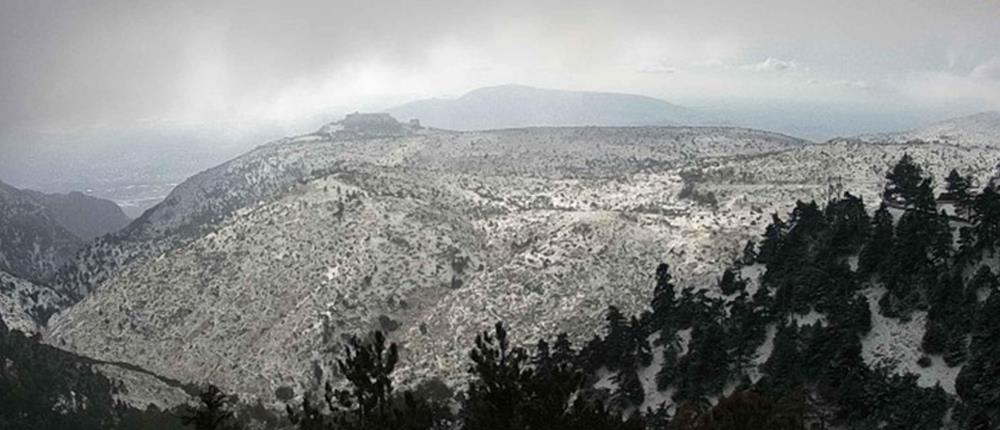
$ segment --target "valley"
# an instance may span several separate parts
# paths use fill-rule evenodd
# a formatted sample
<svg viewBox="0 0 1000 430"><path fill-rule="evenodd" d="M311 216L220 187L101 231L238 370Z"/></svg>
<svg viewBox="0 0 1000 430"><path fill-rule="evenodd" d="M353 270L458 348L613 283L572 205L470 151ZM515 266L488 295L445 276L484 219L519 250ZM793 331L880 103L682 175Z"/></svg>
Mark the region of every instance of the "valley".
<svg viewBox="0 0 1000 430"><path fill-rule="evenodd" d="M45 341L97 359L116 358L183 381L207 378L232 390L270 399L280 387L309 388L301 385L327 364L325 353L351 335L381 328L402 345L401 383L436 374L457 385L464 377L465 343L479 330L501 319L522 332L526 340L563 330L580 342L595 333L608 304L632 314L641 311L652 287L650 268L669 261L681 286L702 289L714 284L720 272L739 256L747 240L758 240L773 213L786 214L796 200L824 200L848 191L861 195L870 208L878 202L885 169L907 152L939 179L956 164L984 182L994 172L995 152L979 145L872 143L847 139L820 144L748 129L663 127L613 128L524 128L475 133L416 129L394 137L309 135L273 142L184 182L161 204L120 233L92 245L64 276L63 289L84 299L52 318Z"/></svg>
<svg viewBox="0 0 1000 430"><path fill-rule="evenodd" d="M399 387L414 387L433 379L457 390L469 381L467 344L481 331L502 320L526 345L560 332L578 346L604 332L609 305L626 315L645 315L657 281L651 269L667 262L679 291L698 300L731 300L717 290L723 271L736 265L751 295L767 282L765 265L744 263L777 216L785 217L801 202L827 202L851 192L869 212L881 203L886 171L905 154L940 181L955 165L976 184L988 184L996 174L997 152L990 139L991 114L932 125L931 130L952 129L946 140L918 140L938 131L921 131L814 142L760 130L722 127L553 127L454 132L408 124L385 126L386 117L357 115L352 126L336 121L317 132L271 142L182 182L159 204L126 226L85 240L80 237L101 225L64 217L66 198L7 188L7 216L36 227L10 230L18 240L38 243L28 255L17 242L2 242L20 265L0 273L0 314L9 328L40 335L44 343L70 353L120 386L114 397L140 410L153 403L151 414L188 404L195 384L205 381L276 411L289 394L320 391L324 381L340 381L340 371L331 360L351 337L378 329L399 346L400 363L393 377ZM890 374L914 375L918 387L940 386L952 397L962 365L951 366L938 355L918 367L928 314L921 309L907 321L881 315L879 305L884 287L865 289L874 328L862 338L861 358L870 366L883 366ZM641 408L676 407L677 387L659 390L656 378L666 350L653 333L653 362L638 370L645 395ZM745 374L754 383L764 376L777 331L767 328ZM796 326L828 325L833 316L811 311L791 314ZM593 389L619 390L615 372L598 369ZM678 331L684 352L693 335L690 328ZM91 213L100 213L100 203L86 203ZM364 121L383 123L369 133Z"/></svg>

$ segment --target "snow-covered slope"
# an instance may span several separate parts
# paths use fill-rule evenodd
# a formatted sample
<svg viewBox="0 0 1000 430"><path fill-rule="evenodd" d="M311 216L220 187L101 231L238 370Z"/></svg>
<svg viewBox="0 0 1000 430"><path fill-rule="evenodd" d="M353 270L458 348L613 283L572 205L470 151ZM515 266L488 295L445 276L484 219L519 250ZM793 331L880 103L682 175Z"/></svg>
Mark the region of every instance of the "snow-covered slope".
<svg viewBox="0 0 1000 430"><path fill-rule="evenodd" d="M691 284L710 278L751 234L744 224L762 221L767 214L741 205L714 208L676 197L684 184L677 171L699 160L794 150L809 142L760 131L718 128L559 128L467 133L428 131L405 137L343 140L309 136L272 143L195 177L181 185L162 203L117 235L100 241L83 254L65 278L73 291L97 290L52 322L49 341L97 358L117 357L165 375L192 379L205 377L244 390L266 394L303 376L327 345L358 331L386 327L403 343L408 366L403 377L442 367L450 377L461 373L464 352L453 347L498 318L539 332L565 326L581 336L590 333L607 303L619 303L631 310L644 302L649 284L646 274L659 260L670 259ZM765 201L761 208L777 209Z"/></svg>
<svg viewBox="0 0 1000 430"><path fill-rule="evenodd" d="M0 269L13 275L33 281L43 281L51 277L59 267L68 262L82 245L82 241L57 222L53 213L29 194L0 181Z"/></svg>
<svg viewBox="0 0 1000 430"><path fill-rule="evenodd" d="M869 141L888 141L900 143L912 140L919 140L927 142L937 142L968 147L1000 148L1000 111L991 111L937 122L924 127L913 130L897 133L880 134L863 136L862 139Z"/></svg>
<svg viewBox="0 0 1000 430"><path fill-rule="evenodd" d="M39 332L39 325L43 323L51 313L67 305L66 299L47 287L39 286L0 270L0 316L9 328L27 333L34 333Z"/></svg>
<svg viewBox="0 0 1000 430"><path fill-rule="evenodd" d="M749 238L759 237L772 212L785 213L796 200L825 199L845 191L859 193L874 205L885 170L906 151L939 178L954 166L983 179L995 164L996 150L941 144L874 144L843 139L819 145L772 133L736 128L523 128L484 132L421 131L402 136L369 138L314 134L272 143L193 177L121 233L96 243L65 273L65 286L87 297L52 321L47 341L96 358L116 358L180 380L207 379L237 391L271 397L278 387L311 382L314 365L328 362L327 350L351 334L381 327L401 345L404 362L398 377L405 383L430 372L454 380L463 376L468 339L497 320L504 320L526 341L565 329L578 341L599 330L602 311L611 303L632 314L647 306L655 264L668 261L681 285L695 287L712 284Z"/></svg>

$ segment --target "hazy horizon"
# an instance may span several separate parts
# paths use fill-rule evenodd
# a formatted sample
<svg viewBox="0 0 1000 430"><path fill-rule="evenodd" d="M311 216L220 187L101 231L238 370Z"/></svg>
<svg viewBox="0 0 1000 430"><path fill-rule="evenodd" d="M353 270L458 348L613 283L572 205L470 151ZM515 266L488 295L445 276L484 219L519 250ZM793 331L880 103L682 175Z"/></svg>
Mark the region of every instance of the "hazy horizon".
<svg viewBox="0 0 1000 430"><path fill-rule="evenodd" d="M865 109L885 115L923 112L956 115L1000 108L1000 27L995 25L1000 9L997 2L958 1L954 2L764 1L752 5L722 0L698 3L641 1L624 4L513 1L483 5L444 0L431 4L304 1L277 3L263 2L106 2L72 3L9 1L0 22L0 51L7 65L0 78L1 132L62 132L99 127L131 127L141 124L200 124L241 121L289 124L313 115L390 106L421 98L454 97L483 86L517 84L558 89L642 94L686 106L822 104Z"/></svg>
<svg viewBox="0 0 1000 430"><path fill-rule="evenodd" d="M952 2L768 1L751 4L721 0L697 3L640 1L617 5L598 2L519 1L476 5L450 0L438 0L431 3L327 1L261 2L125 2L110 0L84 3L9 1L0 17L0 52L6 63L0 75L0 180L57 191L137 176L155 174L158 184L172 183L272 139L306 132L347 112L383 110L415 100L458 97L480 87L513 84L552 89L636 94L667 101L717 119L717 123L765 129L818 141L863 133L904 130L947 118L1000 109L1000 30L1000 2ZM90 169L112 178L90 178Z"/></svg>

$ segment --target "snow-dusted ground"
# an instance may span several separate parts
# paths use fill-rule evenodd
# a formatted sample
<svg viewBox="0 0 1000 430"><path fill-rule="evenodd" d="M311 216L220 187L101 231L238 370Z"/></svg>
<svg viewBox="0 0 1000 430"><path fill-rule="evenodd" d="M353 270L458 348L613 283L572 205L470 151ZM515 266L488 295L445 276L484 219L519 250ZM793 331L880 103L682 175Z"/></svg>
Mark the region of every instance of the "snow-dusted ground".
<svg viewBox="0 0 1000 430"><path fill-rule="evenodd" d="M97 243L76 262L77 272L66 284L80 291L96 290L80 303L53 319L46 340L92 357L120 359L181 380L210 380L232 390L270 398L278 387L292 386L299 392L310 387L313 363L329 363L328 348L351 334L381 328L402 345L401 383L433 374L455 383L465 377L466 349L474 335L501 319L509 324L516 339L526 343L566 330L577 341L589 338L603 326L601 315L610 303L631 314L648 307L656 263L667 261L681 287L711 287L749 239L759 239L773 212L785 214L797 200L824 199L848 190L875 205L885 170L906 151L940 179L954 165L979 178L991 173L997 151L944 145L873 144L844 140L817 145L771 133L738 128L643 128L550 128L459 133L433 130L402 137L365 139L292 138L269 144L184 182L160 205L112 241ZM702 193L713 192L719 201L715 207L678 197L686 182ZM870 357L884 357L879 345L897 340L888 335L867 341ZM752 293L763 266L742 269ZM767 360L773 339L773 327L757 361ZM822 321L822 315L797 316L801 324Z"/></svg>
<svg viewBox="0 0 1000 430"><path fill-rule="evenodd" d="M29 334L34 334L40 331L37 321L43 312L59 308L64 302L64 298L58 295L50 289L13 276L0 270L0 317L9 328Z"/></svg>
<svg viewBox="0 0 1000 430"><path fill-rule="evenodd" d="M773 350L775 337L777 333L777 328L773 323L767 326L765 341L756 349L754 357L751 361L752 366L748 370L748 375L751 381L755 383L763 376L761 372L761 367L770 357Z"/></svg>
<svg viewBox="0 0 1000 430"><path fill-rule="evenodd" d="M927 142L937 142L964 147L975 147L996 148L1000 147L1000 111L991 111L968 116L941 121L919 129L896 133L887 133L862 136L862 139L873 142L883 142L887 141L900 143L915 140L921 140Z"/></svg>
<svg viewBox="0 0 1000 430"><path fill-rule="evenodd" d="M790 315L790 319L799 327L812 326L818 324L821 326L827 326L828 324L826 316L814 310L810 310L810 312L806 314L794 314Z"/></svg>
<svg viewBox="0 0 1000 430"><path fill-rule="evenodd" d="M883 317L878 310L878 301L885 292L884 287L866 289L865 294L868 300L872 317L872 330L862 341L862 357L869 366L885 366L897 374L911 373L918 376L917 385L924 387L932 387L938 384L949 394L955 394L955 379L963 366L948 367L940 355L929 355L932 361L931 365L925 368L920 367L916 362L924 355L920 347L926 324L926 312L914 312L909 321L904 322L898 319Z"/></svg>

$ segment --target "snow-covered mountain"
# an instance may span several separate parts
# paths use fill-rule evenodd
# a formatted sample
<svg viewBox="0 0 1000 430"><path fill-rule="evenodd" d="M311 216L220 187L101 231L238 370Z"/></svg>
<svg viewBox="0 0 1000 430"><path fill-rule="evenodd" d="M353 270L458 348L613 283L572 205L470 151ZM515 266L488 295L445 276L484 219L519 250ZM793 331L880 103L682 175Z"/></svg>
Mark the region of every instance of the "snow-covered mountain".
<svg viewBox="0 0 1000 430"><path fill-rule="evenodd" d="M387 112L402 120L417 118L426 126L456 130L478 130L542 126L606 126L691 124L696 114L689 110L662 100L644 96L614 93L568 91L536 88L517 85L504 85L477 89L455 99L431 99L416 101L388 109Z"/></svg>
<svg viewBox="0 0 1000 430"><path fill-rule="evenodd" d="M782 135L748 129L695 127L541 128L472 132L418 130L388 137L345 132L326 126L324 132L273 142L187 180L160 204L121 232L97 241L62 275L63 286L84 299L52 320L46 341L98 359L115 358L179 380L209 380L238 391L272 398L276 389L290 385L300 392L328 359L327 351L352 334L381 328L402 345L401 381L412 381L431 373L453 380L462 379L467 340L497 320L505 320L527 340L566 329L578 341L599 330L602 311L612 303L631 313L645 308L652 286L651 272L658 262L669 261L683 287L711 286L748 239L759 237L772 212L785 213L797 199L822 201L847 190L863 196L869 205L875 204L885 170L906 151L939 179L954 165L983 180L990 174L998 153L987 147L960 148L950 144L869 143L855 139L816 144Z"/></svg>
<svg viewBox="0 0 1000 430"><path fill-rule="evenodd" d="M904 142L914 140L929 142L938 142L968 147L983 147L996 148L1000 147L1000 111L991 111L942 121L912 130L895 133L887 133L861 136L865 141L879 141Z"/></svg>
<svg viewBox="0 0 1000 430"><path fill-rule="evenodd" d="M98 235L109 233L122 227L129 220L113 202L76 193L64 194L45 194L30 190L21 190L0 182L0 315L10 327L27 332L36 332L38 324L43 324L53 312L70 304L72 300L59 289L51 286L52 279L59 269L70 262L87 241Z"/></svg>
<svg viewBox="0 0 1000 430"><path fill-rule="evenodd" d="M227 386L265 395L307 374L326 348L352 333L383 327L403 342L411 376L444 366L452 377L459 376L464 353L452 345L500 317L541 333L559 326L574 327L577 336L589 335L606 304L618 301L631 310L644 301L649 285L648 268L669 258L692 284L714 277L717 270L752 233L742 225L764 218L775 206L765 200L755 212L745 205L715 207L677 196L685 184L678 172L701 162L795 150L810 143L764 131L718 128L550 128L475 132L425 130L404 136L383 138L308 135L269 144L184 182L163 202L120 233L97 241L64 275L66 289L87 297L50 323L49 341L96 358L114 357L181 380L210 377ZM239 366L224 365L239 356L260 357Z"/></svg>

